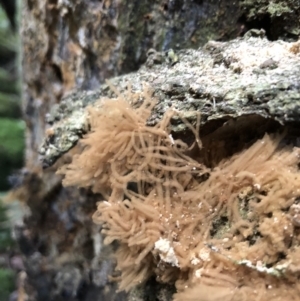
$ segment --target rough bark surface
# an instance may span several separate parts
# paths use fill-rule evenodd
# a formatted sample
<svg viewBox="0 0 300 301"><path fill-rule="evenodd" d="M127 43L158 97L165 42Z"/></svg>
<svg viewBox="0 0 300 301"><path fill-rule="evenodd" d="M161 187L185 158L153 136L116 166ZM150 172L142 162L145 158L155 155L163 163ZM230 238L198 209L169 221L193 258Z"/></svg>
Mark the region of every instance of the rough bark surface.
<svg viewBox="0 0 300 301"><path fill-rule="evenodd" d="M187 48L196 49L210 40L227 40L241 35L249 27L264 27L264 22L255 26L256 19L270 14L269 5L257 1L252 4L248 1L194 1L190 0L168 1L138 1L28 0L23 2L22 38L23 48L23 106L27 129L26 152L26 166L15 180L15 194L30 207L31 214L24 219L24 224L16 228L16 237L25 258L27 278L25 285L28 300L171 300L172 288L159 286L154 280L127 296L122 293L116 294L116 284L109 282L107 276L113 273L113 261L108 259L112 249L102 248L102 240L97 226L92 223L91 216L95 209L96 199L89 192L62 188L61 178L54 175L55 166L42 171L39 152L43 153L44 166L52 165L61 155L71 148L85 132L85 107L101 96L111 96L111 92L106 85L102 85L105 79L119 76L110 81L122 92L131 82L133 91L141 89L143 82L151 86L160 101L151 122L155 122L164 112L167 106L173 105L182 111L201 110L203 143L210 143L218 136L229 137L234 132L238 140L241 134L237 129L250 131L246 141L268 129L274 129L280 125L297 123L299 107L294 103L299 101L299 44L270 43L266 39L252 38L228 43L208 43L204 50L178 50ZM281 13L271 13L271 22L267 24L267 34L276 30L275 25L285 33L280 24L286 24L287 20ZM283 52L260 55L256 63L252 61L247 63L248 54L257 55L257 48L268 50L272 46L280 48ZM294 7L291 1L280 1L288 3L289 12L285 12L293 29L297 28L298 22L290 12ZM185 129L174 119L172 129L180 134ZM235 57L235 49L243 44L250 46L241 50L241 57ZM119 75L137 70L147 59L147 63L138 72L123 76ZM51 126L44 140L47 123ZM168 51L171 47L175 50L175 56ZM148 53L150 47L156 50ZM258 37L264 33L257 31ZM65 100L60 103L63 95Z"/></svg>
<svg viewBox="0 0 300 301"><path fill-rule="evenodd" d="M298 1L288 0L277 0L273 1L265 0L241 0L241 8L244 14L242 18L245 22L245 25L248 26L258 28L265 28L268 38L272 40L280 39L293 40L298 39L300 32L300 21L298 17L299 16L300 4Z"/></svg>
<svg viewBox="0 0 300 301"><path fill-rule="evenodd" d="M26 290L30 300L104 300L117 300L123 296L116 295L114 285L107 286L107 276L112 269L106 255L98 256L101 239L93 234L98 232L90 219L96 205L95 200L84 192L66 190L61 187L60 178L54 175L54 170L50 169L43 171L38 151L42 142L47 124L46 118L60 101L62 96L73 90L90 90L98 89L105 79L136 70L145 61L148 50L153 47L157 52L170 49L197 48L211 39L224 39L233 38L241 33L241 24L237 21L241 14L238 2L218 1L121 1L109 0L105 1L61 0L28 0L23 2L22 16L23 72L23 110L27 128L26 151L26 167L14 180L16 195L27 204L31 211L31 215L25 219L24 225L16 230L16 237L26 258L26 269L27 275Z"/></svg>
<svg viewBox="0 0 300 301"><path fill-rule="evenodd" d="M263 32L253 30L243 38L226 42L208 42L203 49L195 50L183 50L176 54L154 52L149 57L145 65L137 72L111 79L110 83L121 93L130 86L133 93L143 90L143 85L148 85L158 99L158 103L148 124L155 124L168 108L172 107L184 113L186 117L192 120L195 116L196 111L201 111L201 135L203 139L222 126L232 124L228 120L245 120L244 124L250 128L259 120L265 124L272 120L282 125L299 122L300 83L299 78L300 71L298 43L288 43L280 41L272 42L263 37ZM88 131L88 114L84 107L93 104L102 97L112 96L112 92L106 84L99 89L90 92L84 91L76 92L64 98L59 106L48 116L48 122L53 125L41 148L44 166L52 165L60 156L74 146L79 138ZM178 135L186 130L185 126L173 118L172 131Z"/></svg>
<svg viewBox="0 0 300 301"><path fill-rule="evenodd" d="M194 1L190 0L180 1L91 1L73 0L69 1L30 0L24 1L23 14L23 42L24 58L23 63L24 85L24 110L28 128L27 151L27 164L37 165L37 150L42 139L45 126L44 116L49 112L51 107L59 102L62 95L75 88L92 90L98 87L107 78L137 70L146 59L146 54L149 49L153 48L158 51L170 49L197 48L205 43L210 39L226 39L235 37L240 33L240 26L238 22L240 9L237 1Z"/></svg>

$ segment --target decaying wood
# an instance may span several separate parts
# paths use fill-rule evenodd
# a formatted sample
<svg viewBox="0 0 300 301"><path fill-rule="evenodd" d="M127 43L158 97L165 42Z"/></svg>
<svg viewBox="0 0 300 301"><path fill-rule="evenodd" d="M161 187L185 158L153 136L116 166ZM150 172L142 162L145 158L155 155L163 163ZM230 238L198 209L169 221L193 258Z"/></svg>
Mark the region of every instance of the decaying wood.
<svg viewBox="0 0 300 301"><path fill-rule="evenodd" d="M45 116L56 103L60 102L61 96L75 88L92 90L97 88L105 79L137 70L141 64L145 62L147 51L152 48L161 51L170 49L197 48L211 39L223 40L236 37L243 32L243 26L238 22L242 14L238 1L219 0L207 1L181 0L177 1L150 1L146 0L130 1L107 0L103 1L63 0L58 1L46 0L29 0L22 1L23 9L22 26L24 97L23 106L28 131L27 136L26 165L31 168L38 166L38 149L42 141L45 128Z"/></svg>
<svg viewBox="0 0 300 301"><path fill-rule="evenodd" d="M50 166L65 153L72 148L83 135L89 131L87 107L101 103L101 99L115 96L110 86L115 86L118 93L125 93L129 88L131 94L137 93L143 90L146 86L150 87L158 101L148 121L149 125L156 124L167 110L171 107L179 111L188 119L193 122L196 116L195 112L201 112L201 128L200 135L204 145L211 143L217 145L220 139L225 140L227 149L234 148L235 143L240 144L232 136L240 138L246 136L245 143L267 131L277 131L281 128L285 129L295 136L299 135L294 131L299 125L299 120L300 83L299 42L290 43L281 41L270 42L264 36L264 31L252 31L247 33L245 37L227 42L218 42L210 41L200 50L183 50L176 53L171 51L161 52L150 51L147 62L137 72L111 79L109 83L93 91L76 91L65 97L60 104L48 115L49 128L41 150L43 157L44 168ZM170 300L172 288L165 288L157 284L146 283L145 286L133 290L127 298L131 300L147 300L145 293L148 285L155 287L153 291L156 296L164 290L167 296L161 300ZM186 132L186 126L178 119L173 118L171 122L172 130L176 137L182 137Z"/></svg>
<svg viewBox="0 0 300 301"><path fill-rule="evenodd" d="M299 33L298 2L282 0L268 1L243 0L239 1L220 0L138 1L29 0L23 2L22 33L23 55L23 107L27 128L26 151L26 169L17 177L16 184L20 198L30 209L31 213L15 231L16 237L25 259L27 277L25 287L28 300L94 300L149 300L170 301L173 289L164 287L152 281L131 292L130 296L116 293L116 284L108 281L107 276L112 274L113 264L109 257L111 250L102 247L102 240L98 227L91 222L91 214L95 211L97 198L85 191L61 187L60 178L54 175L55 167L41 171L40 151L44 167L52 165L61 155L69 150L88 129L86 125L86 106L93 103L102 96L112 96L110 89L104 84L105 79L118 76L110 81L122 92L131 83L133 92L141 90L144 84L150 85L160 102L150 122L156 122L167 108L173 106L185 113L198 110L202 113L201 137L204 144L209 143L217 137L222 137L232 144L237 143L230 135L240 130L247 134L256 134L285 125L298 123L299 79L299 44L278 42L271 43L262 38L263 32L254 32L258 37L225 43L210 42L201 50L179 50L184 49L197 49L209 40L225 41L242 35L249 28L265 28L267 37L273 40L282 37L295 40ZM184 129L178 120L172 120L173 130L180 134ZM146 64L138 71L124 76L119 75L136 71L147 60ZM174 48L175 54L165 51ZM163 52L148 51L152 48ZM240 53L236 51L244 43Z"/></svg>
<svg viewBox="0 0 300 301"><path fill-rule="evenodd" d="M282 125L290 124L299 122L300 80L299 43L288 43L280 41L271 42L262 36L264 32L254 31L248 33L244 38L227 42L208 42L203 49L195 50L183 50L174 55L170 59L170 52L162 53L154 52L150 54L147 62L139 71L109 80L121 93L130 85L133 93L142 90L145 84L151 87L159 101L148 123L155 124L169 107L173 107L185 114L187 118L193 119L196 110L201 112L202 138L223 126L240 119L246 120L248 128L255 127L259 118L261 123L267 123L272 120ZM96 91L78 91L64 98L59 106L50 115L48 121L52 126L50 133L44 141L41 151L45 168L53 164L57 158L74 146L80 137L88 131L86 106L91 105L103 97L111 96L112 92L106 84ZM185 130L185 126L178 121L173 120L172 125L173 132L179 133Z"/></svg>

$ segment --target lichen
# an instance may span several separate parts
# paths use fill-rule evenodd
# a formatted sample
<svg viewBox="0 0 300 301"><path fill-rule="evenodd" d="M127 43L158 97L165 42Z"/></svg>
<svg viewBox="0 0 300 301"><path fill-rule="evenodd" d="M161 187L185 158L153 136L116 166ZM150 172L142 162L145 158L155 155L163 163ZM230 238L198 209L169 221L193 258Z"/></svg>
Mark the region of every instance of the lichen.
<svg viewBox="0 0 300 301"><path fill-rule="evenodd" d="M195 119L193 115L195 111L201 112L201 124L203 133L208 134L225 124L230 119L236 120L248 116L249 129L251 128L252 116L262 117L261 127L267 124L266 120L273 120L283 124L287 124L298 121L300 94L298 79L300 68L297 51L291 49L296 49L295 43L271 42L265 38L248 35L243 39L239 39L224 43L210 41L203 49L195 50L186 50L178 52L178 62L172 66L165 62L149 66L145 65L137 72L112 79L111 83L121 92L127 91L130 83L130 92L138 95L143 88L144 81L150 85L159 101L148 121L149 126L157 124L167 110L171 107L180 111L194 124ZM48 117L54 132L52 138L46 137L42 146L43 162L45 166L52 165L62 154L75 145L80 138L87 130L83 121L76 125L77 117L83 117L86 106L94 104L98 98L114 96L106 84L99 89L91 92L76 92L66 97L58 107ZM186 131L186 127L178 117L174 116L171 122L172 131L179 135ZM265 68L265 62L271 59L276 63L277 68ZM259 50L260 56L256 56Z"/></svg>

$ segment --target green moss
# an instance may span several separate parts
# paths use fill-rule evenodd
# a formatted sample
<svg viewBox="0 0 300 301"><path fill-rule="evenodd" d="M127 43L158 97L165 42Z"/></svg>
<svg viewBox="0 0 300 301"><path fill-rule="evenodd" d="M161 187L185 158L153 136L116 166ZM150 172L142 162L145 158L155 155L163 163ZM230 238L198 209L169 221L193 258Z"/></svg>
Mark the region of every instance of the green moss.
<svg viewBox="0 0 300 301"><path fill-rule="evenodd" d="M267 11L271 16L271 17L276 16L276 17L280 16L285 13L292 13L292 11L287 5L286 7L286 3L277 3L271 2L268 4Z"/></svg>
<svg viewBox="0 0 300 301"><path fill-rule="evenodd" d="M251 21L256 20L259 22L262 20L269 20L268 22L270 23L266 29L268 37L274 40L281 39L294 40L298 40L300 22L298 17L300 9L300 2L292 0L275 0L271 1L263 0L242 0L240 3L241 8L244 12L246 17L246 21Z"/></svg>
<svg viewBox="0 0 300 301"><path fill-rule="evenodd" d="M230 228L228 217L224 215L215 219L213 222L213 227L211 233L212 236L217 239L222 239L225 235L225 234L229 232Z"/></svg>
<svg viewBox="0 0 300 301"><path fill-rule="evenodd" d="M258 15L263 14L269 14L271 18L276 17L278 17L285 13L292 13L292 11L288 5L286 1L262 1L244 0L246 1L242 1L242 7L247 9L249 13L248 12L248 16L251 18L256 18Z"/></svg>

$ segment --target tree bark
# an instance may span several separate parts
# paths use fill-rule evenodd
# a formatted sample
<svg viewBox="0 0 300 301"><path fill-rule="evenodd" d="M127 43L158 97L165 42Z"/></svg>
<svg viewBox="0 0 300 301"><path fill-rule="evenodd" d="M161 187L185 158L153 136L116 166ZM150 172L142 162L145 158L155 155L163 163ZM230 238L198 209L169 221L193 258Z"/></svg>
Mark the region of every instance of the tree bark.
<svg viewBox="0 0 300 301"><path fill-rule="evenodd" d="M29 300L148 300L144 291L130 294L116 293L116 284L109 282L107 276L113 273L114 262L109 258L110 248L103 247L99 227L92 223L91 214L95 211L96 197L86 191L61 187L61 178L55 175L55 166L43 170L41 165L50 166L64 153L68 151L87 130L85 126L85 107L101 96L111 96L109 89L104 83L105 79L136 71L131 74L118 77L110 81L122 92L130 82L134 88L141 89L142 83L150 84L160 102L151 122L155 123L170 104L182 111L201 110L204 143L212 143L214 137L234 132L235 128L250 129L257 121L261 126L259 131L254 130L247 141L266 130L298 122L298 107L294 102L299 100L299 66L293 58L299 44L287 45L284 51L290 51L290 58L262 56L260 63L252 66L252 82L248 86L245 66L235 58L234 49L242 43L256 43L259 49L270 48L270 43L262 38L251 38L226 44L209 42L202 51L180 49L196 49L212 39L222 41L237 37L253 24L249 1L180 1L132 1L28 0L23 2L22 38L23 48L23 107L27 128L26 151L26 165L16 182L15 193L31 210L30 216L26 217L23 225L16 228L16 237L25 258L27 275L26 290ZM152 282L145 285L148 290L154 290L157 300L171 300L170 289ZM267 29L268 34L273 23L277 25L282 19L272 12L272 21ZM173 119L173 130L180 134L185 128ZM278 105L284 94L288 94L287 102L282 110ZM175 49L175 60L168 50ZM39 152L44 155L41 163ZM292 4L285 0L290 9ZM248 56L246 47L243 55ZM275 77L268 81L270 74ZM228 120L237 120L233 124ZM264 34L257 30L258 35ZM155 51L148 52L152 47ZM146 65L137 71L147 61Z"/></svg>
<svg viewBox="0 0 300 301"><path fill-rule="evenodd" d="M145 83L159 100L148 123L152 125L157 123L168 109L172 107L181 112L192 121L196 119L195 111L201 112L201 136L204 141L218 132L218 128L222 128L222 132L231 131L239 122L244 124L240 131L251 130L254 123L259 123L261 127L261 133L265 132L270 126L277 130L280 125L298 124L299 120L299 80L300 66L298 62L298 51L299 43L269 42L264 36L264 32L252 30L243 38L225 42L208 42L203 49L195 50L181 50L178 55L172 52L175 63L169 53L154 52L149 56L145 65L136 72L111 79L109 84L116 88L121 94L126 92L130 86L132 95L143 91ZM77 91L63 98L62 103L48 116L48 122L52 125L50 135L46 135L45 139L40 151L43 156L44 167L51 166L56 160L73 147L83 134L88 133L88 114L86 107L98 104L100 98L111 97L113 93L105 83L102 87L93 91ZM172 121L172 132L178 136L188 129L174 117ZM259 59L256 52L260 53ZM230 121L234 120L235 126Z"/></svg>

